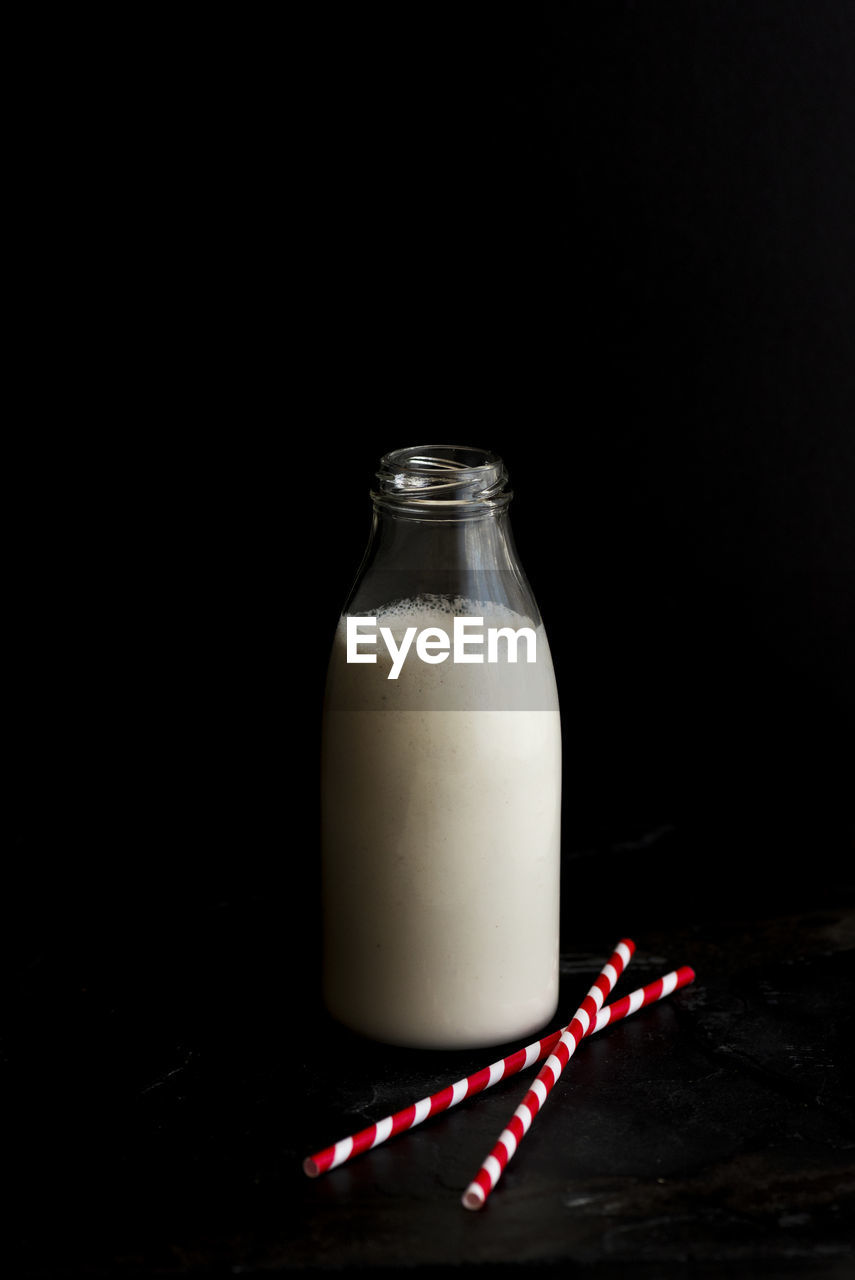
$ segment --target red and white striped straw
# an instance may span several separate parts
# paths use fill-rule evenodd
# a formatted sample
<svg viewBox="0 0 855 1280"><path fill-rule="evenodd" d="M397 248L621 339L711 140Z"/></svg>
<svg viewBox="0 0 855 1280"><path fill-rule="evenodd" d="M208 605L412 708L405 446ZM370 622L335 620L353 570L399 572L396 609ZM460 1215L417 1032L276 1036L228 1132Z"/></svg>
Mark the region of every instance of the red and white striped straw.
<svg viewBox="0 0 855 1280"><path fill-rule="evenodd" d="M380 1144L396 1134L410 1130L430 1117L448 1109L546 1057L556 1045L561 1035L560 1029L424 1099L401 1110L306 1159L303 1163L304 1172L311 1177L317 1176ZM694 981L694 971L688 966L682 966L602 1008L598 1014L591 1035Z"/></svg>
<svg viewBox="0 0 855 1280"><path fill-rule="evenodd" d="M561 1033L556 1044L518 1108L462 1197L463 1206L473 1210L482 1207L535 1118L581 1040L591 1033L604 998L610 993L621 971L631 956L635 944L626 939L619 943L569 1024Z"/></svg>
<svg viewBox="0 0 855 1280"><path fill-rule="evenodd" d="M557 1031L516 1051L507 1057L482 1068L435 1093L410 1105L305 1159L302 1167L307 1176L314 1177L333 1169L358 1155L379 1145L398 1133L410 1130L430 1117L448 1109L546 1057L557 1044L562 1032ZM693 979L694 974L686 968L667 975L599 1011L592 1034L612 1022L627 1016L646 1004L662 998ZM636 945L630 940L624 940L619 946L625 948L627 958L616 948L617 962L612 987L629 960Z"/></svg>

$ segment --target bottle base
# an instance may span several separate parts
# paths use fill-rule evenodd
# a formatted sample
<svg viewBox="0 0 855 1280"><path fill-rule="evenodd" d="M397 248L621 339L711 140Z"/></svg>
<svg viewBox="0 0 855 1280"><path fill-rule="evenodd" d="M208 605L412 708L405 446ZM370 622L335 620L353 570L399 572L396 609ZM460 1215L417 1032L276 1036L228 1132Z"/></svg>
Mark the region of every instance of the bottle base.
<svg viewBox="0 0 855 1280"><path fill-rule="evenodd" d="M347 1030L368 1041L398 1048L431 1051L451 1052L491 1048L524 1040L528 1041L546 1033L557 1012L557 997L552 1004L544 1007L540 1013L532 1013L526 1020L495 1027L493 1031L484 1029L474 1033L470 1028L439 1027L427 1028L412 1022L408 1024L365 1019L350 1016L328 999L325 1000L326 1009L332 1019Z"/></svg>

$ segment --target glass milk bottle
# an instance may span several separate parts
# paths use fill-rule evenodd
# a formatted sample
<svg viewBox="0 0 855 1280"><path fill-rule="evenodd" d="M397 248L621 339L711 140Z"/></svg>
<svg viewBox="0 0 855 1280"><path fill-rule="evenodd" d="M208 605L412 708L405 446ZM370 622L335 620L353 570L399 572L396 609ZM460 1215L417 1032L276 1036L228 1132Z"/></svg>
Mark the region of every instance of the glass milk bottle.
<svg viewBox="0 0 855 1280"><path fill-rule="evenodd" d="M534 598L518 560L509 524L507 474L501 458L481 448L430 445L395 450L381 459L369 545L336 631L327 675L322 746L322 852L325 1004L335 1020L371 1038L404 1046L444 1049L486 1046L529 1036L553 1018L558 999L561 739L558 699L550 651Z"/></svg>

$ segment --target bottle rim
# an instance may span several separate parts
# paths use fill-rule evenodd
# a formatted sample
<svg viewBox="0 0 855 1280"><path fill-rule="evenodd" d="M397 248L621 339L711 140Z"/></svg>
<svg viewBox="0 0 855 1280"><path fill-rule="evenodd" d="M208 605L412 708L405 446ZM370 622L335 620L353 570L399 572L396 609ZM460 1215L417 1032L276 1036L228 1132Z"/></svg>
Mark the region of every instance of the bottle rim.
<svg viewBox="0 0 855 1280"><path fill-rule="evenodd" d="M410 514L456 518L504 508L513 495L508 486L508 474L502 458L491 450L477 446L453 444L427 444L395 449L383 455L377 473L378 486L370 492L375 507Z"/></svg>

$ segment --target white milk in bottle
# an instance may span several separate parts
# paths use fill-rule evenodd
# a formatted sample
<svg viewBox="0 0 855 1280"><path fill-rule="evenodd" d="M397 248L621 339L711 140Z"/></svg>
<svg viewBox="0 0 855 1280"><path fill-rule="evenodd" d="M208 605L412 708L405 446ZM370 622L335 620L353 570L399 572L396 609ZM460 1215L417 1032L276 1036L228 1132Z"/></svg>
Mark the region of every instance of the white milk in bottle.
<svg viewBox="0 0 855 1280"><path fill-rule="evenodd" d="M508 523L506 476L501 460L486 451L456 446L424 446L388 454L381 462L372 536L363 567L334 637L324 708L322 768L322 835L324 904L324 994L329 1013L352 1030L389 1043L428 1048L481 1047L531 1035L553 1018L558 997L561 735L556 685L545 630L515 553Z"/></svg>

